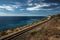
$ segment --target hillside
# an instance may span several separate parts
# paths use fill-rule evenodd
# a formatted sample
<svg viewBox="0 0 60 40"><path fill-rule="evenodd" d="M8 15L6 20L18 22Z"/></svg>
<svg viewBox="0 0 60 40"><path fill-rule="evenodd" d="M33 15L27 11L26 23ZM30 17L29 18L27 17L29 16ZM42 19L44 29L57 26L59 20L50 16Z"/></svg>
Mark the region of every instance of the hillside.
<svg viewBox="0 0 60 40"><path fill-rule="evenodd" d="M42 24L40 24L34 28L28 31L23 33L22 35L18 35L18 36L13 38L12 40L60 40L60 14L56 14L58 15L48 16L49 17L45 20L50 19ZM4 34L3 32L2 34ZM43 20L42 19L42 21L43 21ZM41 21L40 20L40 22L41 22ZM18 27L18 29L19 29L19 28ZM6 33L5 32L5 34L6 34Z"/></svg>
<svg viewBox="0 0 60 40"><path fill-rule="evenodd" d="M42 31L40 35L41 35L40 40L60 40L60 14L58 15L53 15L51 20L46 23L46 25L40 30Z"/></svg>
<svg viewBox="0 0 60 40"><path fill-rule="evenodd" d="M51 16L52 17L51 20L50 20L44 24L42 28L39 28L41 29L37 28L38 29L40 30L35 30L37 29L34 30L33 28L33 30L23 34L21 37L18 37L19 39L24 40L60 40L60 14Z"/></svg>

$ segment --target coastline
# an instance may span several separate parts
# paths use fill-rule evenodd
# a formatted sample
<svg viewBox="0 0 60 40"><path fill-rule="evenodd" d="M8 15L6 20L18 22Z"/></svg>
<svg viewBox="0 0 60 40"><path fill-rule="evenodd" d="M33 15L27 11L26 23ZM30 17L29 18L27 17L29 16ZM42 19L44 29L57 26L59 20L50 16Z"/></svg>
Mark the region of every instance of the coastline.
<svg viewBox="0 0 60 40"><path fill-rule="evenodd" d="M30 25L35 23L39 21L43 21L41 20L37 20L36 22L30 23L21 27L19 27L11 29L6 30L2 32L0 32L0 37L3 36L8 35L17 31L19 31L29 26Z"/></svg>
<svg viewBox="0 0 60 40"><path fill-rule="evenodd" d="M7 33L3 35L3 36L11 34L21 30L25 28L26 28L31 25L36 24L39 22L41 22L45 20L46 19L42 20L37 20L36 22L32 23L29 24L22 27L18 27L14 29L8 30L3 32L2 34L5 33ZM48 19L50 19L49 16ZM0 32L0 34L1 34L1 33ZM0 37L1 37L1 36L0 35Z"/></svg>

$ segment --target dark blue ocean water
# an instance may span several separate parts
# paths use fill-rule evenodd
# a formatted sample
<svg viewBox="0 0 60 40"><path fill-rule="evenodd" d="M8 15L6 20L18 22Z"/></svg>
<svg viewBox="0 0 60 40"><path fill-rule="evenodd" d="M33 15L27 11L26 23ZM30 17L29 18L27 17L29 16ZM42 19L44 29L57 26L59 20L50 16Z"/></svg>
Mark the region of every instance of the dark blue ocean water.
<svg viewBox="0 0 60 40"><path fill-rule="evenodd" d="M29 24L30 23L32 23L38 20L40 20L45 18L47 17L37 16L28 16L30 17L24 16L1 16L0 19L0 32L6 30L18 27Z"/></svg>

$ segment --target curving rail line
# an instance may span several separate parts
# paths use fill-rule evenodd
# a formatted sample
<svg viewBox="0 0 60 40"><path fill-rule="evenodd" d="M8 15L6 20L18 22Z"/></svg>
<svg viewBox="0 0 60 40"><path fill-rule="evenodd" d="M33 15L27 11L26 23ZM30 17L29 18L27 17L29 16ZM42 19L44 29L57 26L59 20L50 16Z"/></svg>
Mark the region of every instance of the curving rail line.
<svg viewBox="0 0 60 40"><path fill-rule="evenodd" d="M10 40L20 35L21 35L26 32L38 26L39 25L43 24L51 19L51 15L50 17L49 15L47 19L43 21L39 21L36 23L34 23L23 29L16 32L12 33L11 34L0 37L0 40Z"/></svg>

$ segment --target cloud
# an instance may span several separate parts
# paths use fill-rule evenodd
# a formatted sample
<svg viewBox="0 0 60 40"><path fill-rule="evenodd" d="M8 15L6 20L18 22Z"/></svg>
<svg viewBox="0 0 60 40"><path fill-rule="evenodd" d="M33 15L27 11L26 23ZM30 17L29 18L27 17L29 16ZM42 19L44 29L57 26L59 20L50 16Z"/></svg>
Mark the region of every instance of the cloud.
<svg viewBox="0 0 60 40"><path fill-rule="evenodd" d="M0 5L0 9L4 9L9 11L13 11L18 8L22 8L21 7L20 5L10 5L2 4L4 5Z"/></svg>
<svg viewBox="0 0 60 40"><path fill-rule="evenodd" d="M29 11L36 10L41 10L39 8L40 6L39 5L37 6L28 8L25 10L31 10Z"/></svg>
<svg viewBox="0 0 60 40"><path fill-rule="evenodd" d="M21 8L21 6L19 5L10 5L11 7L16 8Z"/></svg>
<svg viewBox="0 0 60 40"><path fill-rule="evenodd" d="M21 14L17 13L19 14L10 13L0 12L0 16L38 16L38 13L37 15L33 14L23 13Z"/></svg>
<svg viewBox="0 0 60 40"><path fill-rule="evenodd" d="M45 3L43 4L39 4L33 7L26 8L26 10L32 11L35 10L39 10L43 7L47 7L51 5L49 4Z"/></svg>
<svg viewBox="0 0 60 40"><path fill-rule="evenodd" d="M33 4L32 3L28 3L28 6L32 6Z"/></svg>
<svg viewBox="0 0 60 40"><path fill-rule="evenodd" d="M34 0L28 0L27 3L28 6L32 6L33 5L32 1Z"/></svg>
<svg viewBox="0 0 60 40"><path fill-rule="evenodd" d="M60 0L46 0L43 2L50 3L59 3L60 5Z"/></svg>
<svg viewBox="0 0 60 40"><path fill-rule="evenodd" d="M0 9L5 9L11 11L15 10L12 8L14 7L3 5L1 7L0 5Z"/></svg>
<svg viewBox="0 0 60 40"><path fill-rule="evenodd" d="M28 0L28 3L30 3L34 0Z"/></svg>
<svg viewBox="0 0 60 40"><path fill-rule="evenodd" d="M57 3L49 3L52 5L60 5Z"/></svg>
<svg viewBox="0 0 60 40"><path fill-rule="evenodd" d="M42 10L54 10L52 9L39 9Z"/></svg>
<svg viewBox="0 0 60 40"><path fill-rule="evenodd" d="M19 9L20 11L24 11L26 9Z"/></svg>
<svg viewBox="0 0 60 40"><path fill-rule="evenodd" d="M8 13L0 12L0 16L20 16L20 14L18 14Z"/></svg>
<svg viewBox="0 0 60 40"><path fill-rule="evenodd" d="M0 12L0 16L4 16L3 15L5 16L8 15L2 12Z"/></svg>

